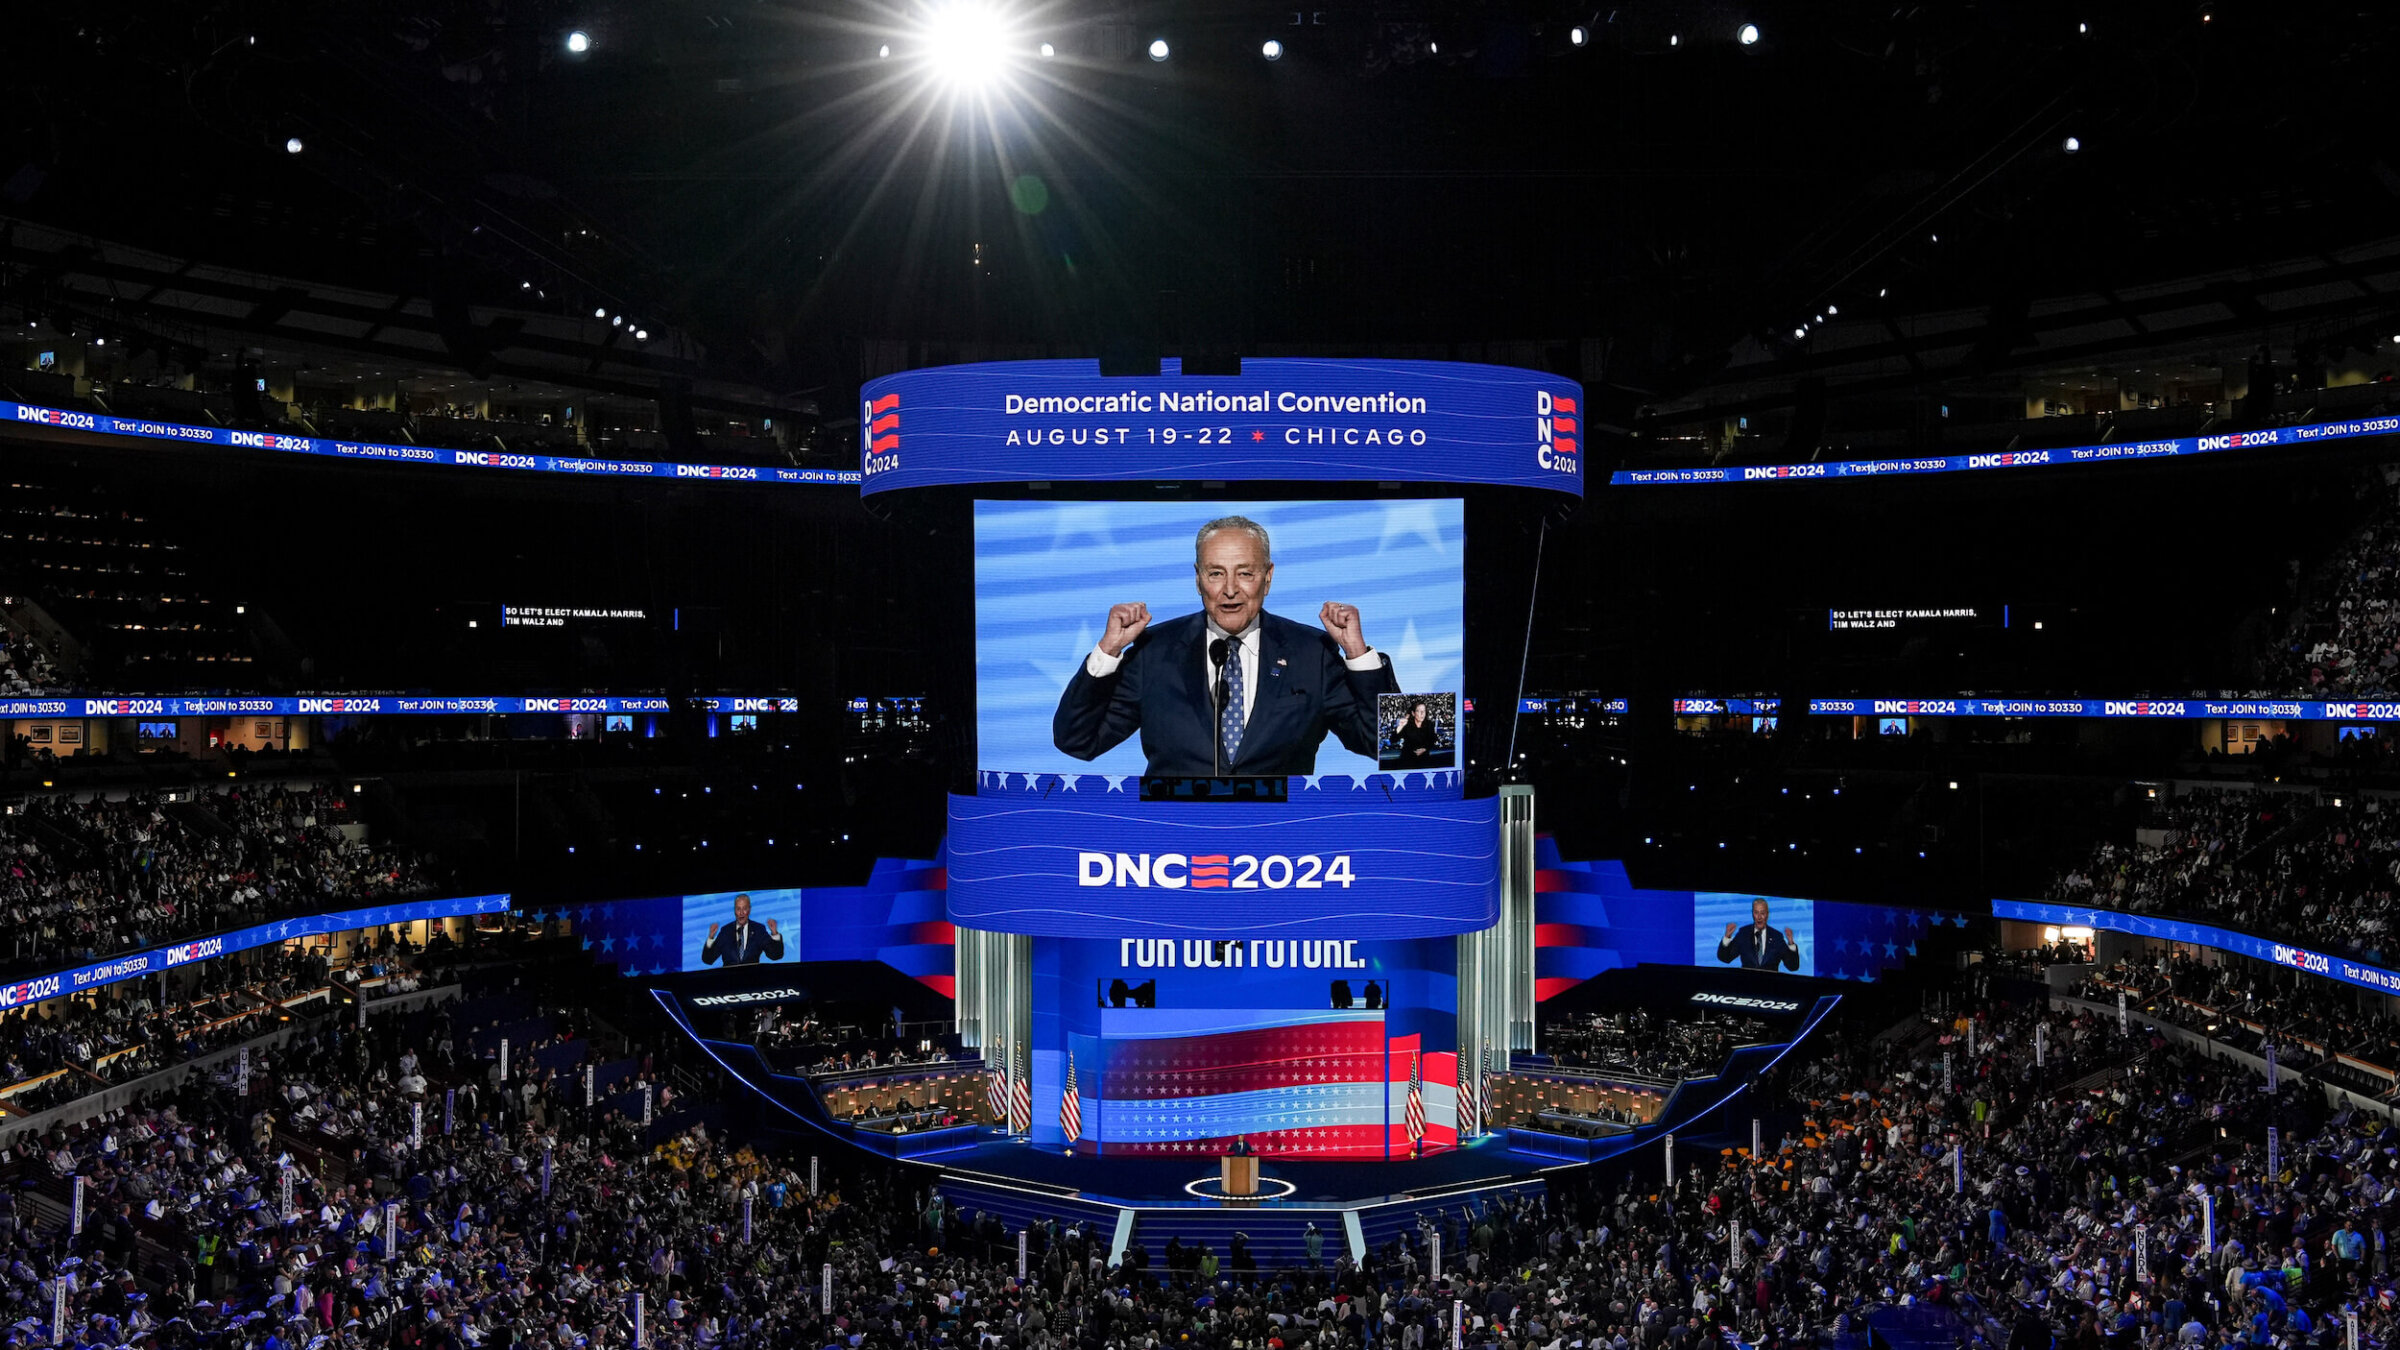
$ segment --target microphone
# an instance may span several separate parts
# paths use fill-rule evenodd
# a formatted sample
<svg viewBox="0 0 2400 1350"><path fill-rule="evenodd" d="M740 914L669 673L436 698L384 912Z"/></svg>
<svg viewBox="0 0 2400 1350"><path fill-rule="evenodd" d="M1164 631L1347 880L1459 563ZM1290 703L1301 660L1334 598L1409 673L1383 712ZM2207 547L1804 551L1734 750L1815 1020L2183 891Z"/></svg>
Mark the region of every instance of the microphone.
<svg viewBox="0 0 2400 1350"><path fill-rule="evenodd" d="M1222 776L1224 770L1223 753L1222 720L1229 697L1229 690L1225 672L1230 648L1227 638L1218 638L1211 641L1207 652L1216 672L1212 688L1212 709L1215 714L1210 731L1212 742L1212 773Z"/></svg>

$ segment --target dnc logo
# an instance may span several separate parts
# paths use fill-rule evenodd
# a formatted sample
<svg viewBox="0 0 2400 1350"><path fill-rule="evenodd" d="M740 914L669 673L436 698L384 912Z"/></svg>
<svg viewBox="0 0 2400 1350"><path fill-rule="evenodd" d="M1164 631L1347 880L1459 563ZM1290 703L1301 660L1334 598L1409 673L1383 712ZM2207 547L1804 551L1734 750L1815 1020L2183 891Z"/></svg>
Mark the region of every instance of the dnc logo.
<svg viewBox="0 0 2400 1350"><path fill-rule="evenodd" d="M1579 425L1577 400L1539 389L1536 393L1536 426L1537 460L1544 469L1571 475L1579 473Z"/></svg>
<svg viewBox="0 0 2400 1350"><path fill-rule="evenodd" d="M866 448L862 460L863 473L870 476L899 468L900 442L900 397L898 393L888 393L862 405L863 436L862 441Z"/></svg>

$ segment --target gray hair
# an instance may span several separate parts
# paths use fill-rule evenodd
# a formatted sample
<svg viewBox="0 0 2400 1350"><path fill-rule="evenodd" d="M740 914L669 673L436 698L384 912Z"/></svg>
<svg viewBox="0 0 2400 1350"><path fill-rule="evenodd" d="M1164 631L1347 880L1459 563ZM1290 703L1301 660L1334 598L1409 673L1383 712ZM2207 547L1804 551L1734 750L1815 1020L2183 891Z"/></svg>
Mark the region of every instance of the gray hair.
<svg viewBox="0 0 2400 1350"><path fill-rule="evenodd" d="M1228 530L1244 533L1254 538L1259 544L1267 562L1272 565L1271 541L1265 527L1250 518L1238 515L1214 519L1201 526L1195 538L1195 567L1199 567L1199 553L1213 534Z"/></svg>

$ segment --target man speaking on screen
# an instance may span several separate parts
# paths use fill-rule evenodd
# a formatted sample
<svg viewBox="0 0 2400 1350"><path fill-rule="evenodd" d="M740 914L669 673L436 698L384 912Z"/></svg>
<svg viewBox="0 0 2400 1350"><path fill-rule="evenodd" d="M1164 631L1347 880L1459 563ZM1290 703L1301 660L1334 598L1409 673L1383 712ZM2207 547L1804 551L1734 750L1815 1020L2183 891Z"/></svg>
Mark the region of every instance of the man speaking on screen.
<svg viewBox="0 0 2400 1350"><path fill-rule="evenodd" d="M1738 960L1743 967L1751 969L1781 969L1796 971L1800 968L1800 954L1794 930L1788 927L1778 932L1769 923L1770 908L1766 898L1753 899L1751 910L1752 923L1744 928L1729 922L1717 950L1717 959L1725 964Z"/></svg>
<svg viewBox="0 0 2400 1350"><path fill-rule="evenodd" d="M712 923L702 953L703 965L722 962L729 966L755 964L762 960L781 960L784 954L784 941L778 921L771 919L763 925L751 920L751 897L744 892L735 896L732 923L721 927Z"/></svg>
<svg viewBox="0 0 2400 1350"><path fill-rule="evenodd" d="M1330 730L1354 754L1376 756L1375 696L1401 690L1388 658L1367 645L1355 606L1328 602L1319 610L1320 630L1264 611L1275 570L1266 528L1242 516L1227 516L1202 525L1195 540L1195 576L1202 612L1153 624L1146 603L1121 603L1111 607L1103 635L1065 688L1053 719L1053 741L1060 752L1089 762L1139 731L1148 774L1182 776L1225 774L1283 776L1313 774L1317 749Z"/></svg>

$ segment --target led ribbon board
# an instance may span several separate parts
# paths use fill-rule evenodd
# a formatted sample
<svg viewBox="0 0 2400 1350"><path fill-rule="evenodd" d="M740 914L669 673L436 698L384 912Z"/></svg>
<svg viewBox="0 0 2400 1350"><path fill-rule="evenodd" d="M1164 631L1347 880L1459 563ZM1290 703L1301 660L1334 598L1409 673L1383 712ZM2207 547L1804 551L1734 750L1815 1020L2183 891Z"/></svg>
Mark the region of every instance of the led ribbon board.
<svg viewBox="0 0 2400 1350"><path fill-rule="evenodd" d="M607 478L641 478L842 486L860 483L857 471L760 466L709 465L530 452L499 452L383 443L200 426L0 401L0 422L178 444L305 455L408 466L500 469Z"/></svg>
<svg viewBox="0 0 2400 1350"><path fill-rule="evenodd" d="M56 972L0 987L0 1008L13 1008L287 940L392 924L508 911L508 894L489 895L394 903L297 917L200 938Z"/></svg>
<svg viewBox="0 0 2400 1350"><path fill-rule="evenodd" d="M2387 993L2400 993L2400 973L2239 931L2157 915L2128 913L2060 904L1995 899L1991 904L1994 918L2052 925L2084 927L2215 948L2319 976Z"/></svg>
<svg viewBox="0 0 2400 1350"><path fill-rule="evenodd" d="M863 386L859 412L865 492L940 486L1060 481L1131 483L1156 480L1468 483L1583 493L1582 389L1577 382L1537 371L1466 363L1273 358L1244 361L1241 376L1183 375L1180 361L1166 361L1157 377L1107 377L1089 360L1007 362L933 368L885 376Z"/></svg>
<svg viewBox="0 0 2400 1350"><path fill-rule="evenodd" d="M2045 717L2126 719L2216 719L2221 718L2348 722L2400 722L2400 702L2250 699L2189 699L1997 698L1853 698L1808 700L1811 715L1902 717Z"/></svg>
<svg viewBox="0 0 2400 1350"><path fill-rule="evenodd" d="M1618 470L1610 476L1611 486L1690 484L1869 478L2103 463L2188 456L2280 445L2297 445L2400 433L2400 417L2377 417L2244 432L2209 434L2165 440L2090 445L2040 450L1898 457L1879 459L1756 466Z"/></svg>
<svg viewBox="0 0 2400 1350"><path fill-rule="evenodd" d="M92 695L64 694L44 697L0 699L0 719L59 717L77 718L219 716L401 715L587 713L609 714L668 713L677 709L679 700L662 696L473 696L367 695L284 696L238 695L97 697ZM803 701L795 696L699 696L679 701L692 710L722 713L784 713L801 711Z"/></svg>

